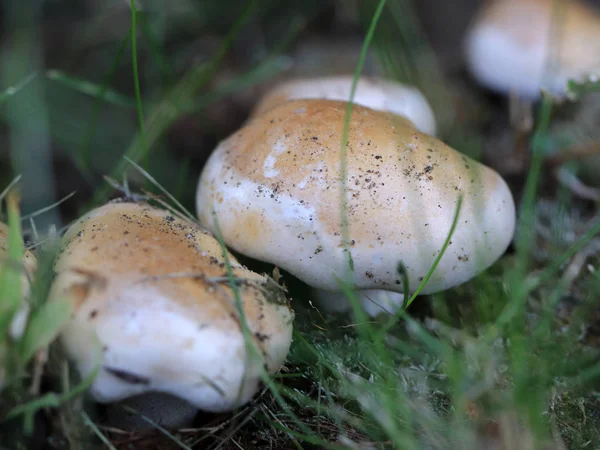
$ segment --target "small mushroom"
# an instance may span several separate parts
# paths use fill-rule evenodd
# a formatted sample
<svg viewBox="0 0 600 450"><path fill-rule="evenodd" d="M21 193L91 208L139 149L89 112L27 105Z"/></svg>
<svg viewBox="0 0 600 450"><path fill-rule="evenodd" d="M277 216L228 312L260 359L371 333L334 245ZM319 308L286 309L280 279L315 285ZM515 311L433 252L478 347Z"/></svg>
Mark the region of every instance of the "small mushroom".
<svg viewBox="0 0 600 450"><path fill-rule="evenodd" d="M600 68L600 12L583 2L575 0L487 0L474 18L467 33L465 43L466 62L471 73L480 83L493 90L506 94L513 92L526 99L537 99L540 95L540 89L544 88L558 96L565 95L569 79L580 80L595 74Z"/></svg>
<svg viewBox="0 0 600 450"><path fill-rule="evenodd" d="M458 223L450 244L422 293L437 292L465 282L489 266L504 253L512 238L515 226L515 205L508 186L497 173L449 147L435 138L417 131L396 115L355 105L350 121L347 150L346 192L350 250L353 263L356 289L387 289L400 305L402 301L403 277L398 273L399 262L403 263L411 292L420 284L438 255L451 229L459 195L464 196ZM346 102L310 99L289 101L267 111L221 143L211 155L201 174L197 191L197 209L200 220L207 228L213 228L213 210L218 218L225 242L236 251L253 258L278 265L313 287L337 292L348 263L341 227L340 145L346 110Z"/></svg>
<svg viewBox="0 0 600 450"><path fill-rule="evenodd" d="M427 100L418 89L395 81L374 77L362 77L358 80L353 103L377 110L388 111L409 119L419 131L432 135L436 135L436 121L432 110ZM266 95L258 104L252 114L252 118L261 115L266 111L286 101L296 99L324 99L349 101L353 79L352 75L313 78L299 78L288 81L277 86Z"/></svg>
<svg viewBox="0 0 600 450"><path fill-rule="evenodd" d="M245 318L253 343L262 357L253 359L247 349L242 319L228 280L225 261L218 241L194 223L144 203L116 201L95 209L73 224L66 233L62 250L55 263L56 278L49 299L69 297L74 305L74 317L61 333L60 340L69 358L73 360L82 377L88 376L99 365L99 373L90 388L94 400L105 403L116 402L131 397L143 413L167 426L182 426L191 417L186 411L199 409L212 412L229 411L249 401L258 390L263 366L270 374L279 370L287 355L291 342L293 314L280 288L270 279L246 269L233 256L229 256L239 292Z"/></svg>

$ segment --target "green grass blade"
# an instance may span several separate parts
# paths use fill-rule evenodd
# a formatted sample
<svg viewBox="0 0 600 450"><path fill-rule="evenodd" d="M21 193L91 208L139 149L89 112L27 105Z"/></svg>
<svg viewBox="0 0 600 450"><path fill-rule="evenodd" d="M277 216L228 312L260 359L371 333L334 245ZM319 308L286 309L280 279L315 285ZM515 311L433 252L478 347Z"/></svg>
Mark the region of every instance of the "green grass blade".
<svg viewBox="0 0 600 450"><path fill-rule="evenodd" d="M82 78L68 74L60 70L53 69L46 72L46 78L50 80L64 85L76 91L88 96L92 97L97 100L118 106L132 109L136 108L136 100L118 92L116 90L109 88L107 84L103 84L99 85Z"/></svg>
<svg viewBox="0 0 600 450"><path fill-rule="evenodd" d="M7 239L8 243L8 249L1 262L2 268L0 275L0 339L6 338L12 319L14 315L22 304L22 286L21 281L24 271L22 263L25 250L21 232L21 223L19 217L18 196L13 192L7 196L8 227L9 227Z"/></svg>
<svg viewBox="0 0 600 450"><path fill-rule="evenodd" d="M33 72L24 78L24 79L14 86L8 87L3 90L0 94L0 105L10 98L17 94L20 90L27 86L37 75L37 72Z"/></svg>
<svg viewBox="0 0 600 450"><path fill-rule="evenodd" d="M525 306L529 289L525 282L531 254L535 240L534 231L535 205L537 189L541 175L545 140L550 123L552 108L552 99L549 94L543 93L542 102L540 106L539 117L532 144L533 153L520 210L520 215L517 222L517 229L515 241L516 253L516 263L507 276L511 289L511 300L498 316L495 328L487 335L490 340L494 340L501 327L512 322L515 326L514 317L522 317L521 312Z"/></svg>
<svg viewBox="0 0 600 450"><path fill-rule="evenodd" d="M238 286L236 282L228 252L222 235L217 216L215 210L212 211L215 234L216 239L219 243L225 263L225 267L230 287L233 293L236 306L239 315L247 351L251 358L257 358L264 359L258 348L248 326ZM281 408L282 407L303 433L308 434L308 429L305 425L293 412L289 407L279 392L272 378L266 371L264 364L260 366L261 375L263 383L267 386Z"/></svg>
<svg viewBox="0 0 600 450"><path fill-rule="evenodd" d="M540 109L537 128L533 137L532 148L532 159L524 191L522 203L520 210L520 216L518 224L518 232L515 241L515 245L518 256L518 266L519 271L518 275L522 279L527 270L528 261L535 240L533 235L534 207L536 198L537 190L541 175L545 139L549 128L552 110L552 99L549 95L544 93Z"/></svg>
<svg viewBox="0 0 600 450"><path fill-rule="evenodd" d="M417 289L410 298L405 306L406 309L414 300L419 294L422 290L432 275L439 263L445 252L450 244L453 235L455 231L457 226L460 213L462 206L463 198L461 193L457 200L455 212L451 226L448 234L437 256L428 272L422 281Z"/></svg>
<svg viewBox="0 0 600 450"><path fill-rule="evenodd" d="M38 309L32 312L25 332L19 344L20 349L19 353L21 358L25 362L29 361L37 351L50 345L54 340L64 325L70 320L72 312L72 302L67 298L55 301L46 302Z"/></svg>
<svg viewBox="0 0 600 450"><path fill-rule="evenodd" d="M64 403L71 400L77 396L83 394L91 385L98 374L100 369L100 364L95 369L76 386L70 390L61 394L51 392L33 400L23 404L21 404L9 410L5 417L0 421L12 419L19 416L27 414L33 414L43 408L55 408L59 407Z"/></svg>
<svg viewBox="0 0 600 450"><path fill-rule="evenodd" d="M95 424L88 415L85 411L81 411L81 415L83 420L83 423L90 428L96 437L105 445L108 450L117 450L108 439Z"/></svg>
<svg viewBox="0 0 600 450"><path fill-rule="evenodd" d="M463 199L462 194L458 196L455 212L451 226L446 238L431 267L413 294L403 305L403 309L407 309L420 293L432 275L445 253L449 245L457 226L460 213L462 206ZM384 334L391 330L397 322L400 316L404 314L401 307L396 314L391 318L385 326L381 328L380 333ZM406 285L405 287L405 298L406 296Z"/></svg>
<svg viewBox="0 0 600 450"><path fill-rule="evenodd" d="M148 150L146 146L144 126L144 117L138 71L137 48L137 29L136 20L137 16L136 1L134 0L130 0L131 18L131 42L132 58L133 76L136 104L136 108L138 119L140 144L144 155L147 154ZM144 163L144 157L139 162Z"/></svg>
<svg viewBox="0 0 600 450"><path fill-rule="evenodd" d="M347 195L347 143L349 135L350 122L353 106L353 102L359 78L363 68L365 59L379 19L386 3L386 0L380 0L373 16L363 43L352 81L351 90L346 109L342 134L340 154L340 176L341 192L340 219L342 243L344 251L348 256L348 265L346 269L346 279L343 281L352 285L353 262L350 247Z"/></svg>
<svg viewBox="0 0 600 450"><path fill-rule="evenodd" d="M592 75L588 79L580 80L569 80L567 84L567 94L571 100L575 100L580 98L590 93L599 92L600 90L600 80L598 79L598 75Z"/></svg>

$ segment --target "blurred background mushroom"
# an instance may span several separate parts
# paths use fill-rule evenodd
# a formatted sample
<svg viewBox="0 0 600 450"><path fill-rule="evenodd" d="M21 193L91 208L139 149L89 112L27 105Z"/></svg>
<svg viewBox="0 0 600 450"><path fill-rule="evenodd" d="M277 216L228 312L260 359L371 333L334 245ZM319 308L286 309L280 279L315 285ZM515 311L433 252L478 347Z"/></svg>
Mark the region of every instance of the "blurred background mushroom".
<svg viewBox="0 0 600 450"><path fill-rule="evenodd" d="M527 99L539 98L543 89L557 96L566 96L568 81L583 81L598 74L600 68L600 11L579 0L487 0L473 20L465 41L466 59L469 70L478 81L488 88L506 94L514 94Z"/></svg>
<svg viewBox="0 0 600 450"><path fill-rule="evenodd" d="M380 78L359 77L352 102L372 109L391 112L406 118L414 124L415 128L424 133L432 135L436 135L436 121L430 106L421 92L416 88ZM345 76L295 79L277 86L260 99L251 115L257 116L285 101L296 99L324 99L349 101L352 89L353 79L352 75Z"/></svg>

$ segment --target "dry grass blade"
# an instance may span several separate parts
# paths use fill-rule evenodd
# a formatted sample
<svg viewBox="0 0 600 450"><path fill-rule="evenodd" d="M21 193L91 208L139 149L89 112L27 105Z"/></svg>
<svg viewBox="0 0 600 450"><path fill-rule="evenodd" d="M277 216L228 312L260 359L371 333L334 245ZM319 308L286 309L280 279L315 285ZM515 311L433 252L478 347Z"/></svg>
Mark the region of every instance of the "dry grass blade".
<svg viewBox="0 0 600 450"><path fill-rule="evenodd" d="M130 164L141 174L171 200L176 207L179 208L182 213L186 215L187 218L195 222L196 220L195 216L190 212L169 192L153 177L139 165L128 157L124 155L124 159Z"/></svg>
<svg viewBox="0 0 600 450"><path fill-rule="evenodd" d="M82 411L81 414L84 422L109 450L117 450L112 444L109 440L89 417L86 412Z"/></svg>
<svg viewBox="0 0 600 450"><path fill-rule="evenodd" d="M177 444L181 449L186 450L191 450L191 448L185 444L178 438L171 433L159 424L132 408L127 406L120 406L125 410L140 417L154 428L159 431L169 439L173 442Z"/></svg>
<svg viewBox="0 0 600 450"><path fill-rule="evenodd" d="M21 180L22 177L23 176L19 175L14 178L0 194L0 202L2 202L6 196L9 191Z"/></svg>
<svg viewBox="0 0 600 450"><path fill-rule="evenodd" d="M76 191L73 191L61 199L54 203L46 207L40 209L24 216L20 219L23 221L34 218L57 207L71 198L76 194Z"/></svg>

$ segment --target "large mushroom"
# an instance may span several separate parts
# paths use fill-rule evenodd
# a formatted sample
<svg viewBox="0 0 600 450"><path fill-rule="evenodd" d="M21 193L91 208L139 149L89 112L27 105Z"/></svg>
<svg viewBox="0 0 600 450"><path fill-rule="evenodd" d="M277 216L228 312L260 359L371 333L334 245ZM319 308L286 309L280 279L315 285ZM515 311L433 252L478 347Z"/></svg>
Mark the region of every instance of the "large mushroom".
<svg viewBox="0 0 600 450"><path fill-rule="evenodd" d="M600 12L579 0L487 0L473 20L465 39L465 49L468 68L476 79L488 88L506 94L513 92L526 99L537 99L540 95L540 89L544 88L556 95L566 94L567 82L571 79L579 80L598 73L600 66Z"/></svg>
<svg viewBox="0 0 600 450"><path fill-rule="evenodd" d="M361 77L358 81L353 102L372 109L391 112L407 118L419 131L432 135L436 135L436 121L432 110L427 100L418 89L401 83L376 77ZM349 101L353 80L353 75L341 75L325 77L292 79L278 85L267 93L259 102L252 112L253 117L260 115L272 108L288 100L301 99L323 99Z"/></svg>
<svg viewBox="0 0 600 450"><path fill-rule="evenodd" d="M436 138L419 132L397 115L355 105L349 125L346 184L350 247L356 288L404 292L403 280L397 269L400 262L404 264L410 291L416 289L438 255L451 227L460 194L464 198L456 230L447 251L421 293L433 293L463 283L490 265L503 254L512 238L515 226L515 207L509 188L497 173L447 146ZM341 141L346 109L346 102L310 99L289 101L266 111L219 145L210 157L200 177L197 193L197 209L200 220L206 227L213 228L213 211L217 218L226 244L242 254L278 265L313 287L331 291L339 290L339 280L344 278L348 258L342 241L340 163ZM402 295L395 296L396 307L402 303Z"/></svg>
<svg viewBox="0 0 600 450"><path fill-rule="evenodd" d="M65 235L63 248L55 263L56 277L50 295L50 301L66 296L72 300L75 312L71 321L61 333L60 340L69 358L73 360L82 377L89 375L99 366L99 372L91 387L91 395L99 402L110 403L132 397L144 413L168 426L183 425L197 409L214 412L229 411L245 403L257 392L264 367L270 374L280 369L290 348L293 314L282 292L273 280L246 269L233 256L229 256L241 300L242 316L229 283L223 252L217 240L194 223L143 203L116 201L93 210L71 226ZM252 357L247 345L254 345L259 357ZM244 320L249 331L244 333Z"/></svg>
<svg viewBox="0 0 600 450"><path fill-rule="evenodd" d="M435 135L437 126L434 114L427 100L417 88L379 77L369 77L361 76L357 83L353 99L354 103L376 110L390 112L406 119L406 124L424 133ZM292 79L277 85L263 96L252 112L251 118L287 101L297 99L323 99L348 101L352 92L353 75L338 75L312 78L300 78ZM355 291L355 295L360 299L369 314L375 315L382 311L394 310L393 305L402 301L402 294L375 289ZM332 292L314 289L315 298L321 307L329 311L345 311L350 307L346 294L342 292Z"/></svg>

